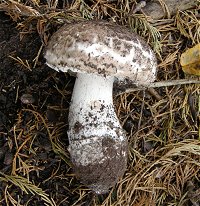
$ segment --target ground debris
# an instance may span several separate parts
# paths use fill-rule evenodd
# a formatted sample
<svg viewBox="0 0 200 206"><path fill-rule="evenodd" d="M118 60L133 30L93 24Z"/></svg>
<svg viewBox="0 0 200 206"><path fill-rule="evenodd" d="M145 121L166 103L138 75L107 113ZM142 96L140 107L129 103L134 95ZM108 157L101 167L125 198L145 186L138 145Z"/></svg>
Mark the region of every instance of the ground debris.
<svg viewBox="0 0 200 206"><path fill-rule="evenodd" d="M200 41L198 20L199 6L194 6L190 9L180 11L160 20L150 21L150 19L141 13L145 11L144 7L139 11L131 12L140 1L78 1L55 1L32 0L10 1L0 0L0 101L0 205L7 205L72 205L100 205L105 206L116 205L183 205L198 204L200 170L199 163L200 159L199 106L199 77L194 78L186 75L182 70L180 63L180 54L196 45ZM71 163L68 151L67 126L68 109L75 78L67 74L54 72L46 66L43 56L44 48L50 36L63 24L85 19L104 19L126 26L143 37L155 49L159 65L156 82L151 91L142 91L134 88L126 89L115 97L114 101L116 110L124 129L126 130L129 142L129 158L127 171L122 180L108 194L97 196L93 194L77 180L71 168ZM25 97L25 104L19 98L30 93L30 98ZM148 7L152 1L146 1Z"/></svg>

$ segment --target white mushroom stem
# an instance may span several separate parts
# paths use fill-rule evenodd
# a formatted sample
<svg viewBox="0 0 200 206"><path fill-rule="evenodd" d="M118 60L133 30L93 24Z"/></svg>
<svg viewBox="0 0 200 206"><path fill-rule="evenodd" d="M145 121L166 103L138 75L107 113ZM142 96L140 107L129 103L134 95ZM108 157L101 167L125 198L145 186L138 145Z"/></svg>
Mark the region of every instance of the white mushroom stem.
<svg viewBox="0 0 200 206"><path fill-rule="evenodd" d="M69 150L72 158L76 163L76 164L85 166L90 164L101 163L107 158L110 158L106 156L103 150L102 145L103 138L112 139L115 145L116 150L117 152L117 147L121 147L120 144L125 141L126 137L120 124L114 109L113 102L112 93L113 87L114 77L105 77L92 74L77 74L77 78L75 84L72 96L72 100L71 105L69 111L69 129L68 134L70 145ZM123 152L119 150L119 155L121 155L120 152ZM124 156L126 155L124 151Z"/></svg>
<svg viewBox="0 0 200 206"><path fill-rule="evenodd" d="M73 113L73 118L72 116L69 120L69 126L73 126L77 121L82 124L85 124L87 116L91 121L91 123L95 120L90 118L91 114L89 113L95 114L93 115L97 116L97 114L100 122L97 123L101 124L104 123L106 119L104 115L100 118L98 113L101 112L102 107L108 106L113 108L113 103L112 94L114 77L107 77L99 76L92 74L83 74L78 73L77 77L73 91L71 104L70 109L70 113ZM101 135L103 134L98 134Z"/></svg>

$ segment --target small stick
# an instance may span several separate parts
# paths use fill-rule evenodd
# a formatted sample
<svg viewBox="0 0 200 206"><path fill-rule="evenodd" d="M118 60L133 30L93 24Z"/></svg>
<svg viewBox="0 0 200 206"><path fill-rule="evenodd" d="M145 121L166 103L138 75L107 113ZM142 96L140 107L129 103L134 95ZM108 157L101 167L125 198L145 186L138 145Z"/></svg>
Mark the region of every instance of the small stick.
<svg viewBox="0 0 200 206"><path fill-rule="evenodd" d="M139 130L141 125L143 113L144 107L145 95L145 91L143 91L143 96L141 108L139 121L138 124L138 130Z"/></svg>
<svg viewBox="0 0 200 206"><path fill-rule="evenodd" d="M129 14L134 14L139 11L141 11L142 8L146 6L146 2L144 1L140 1L142 2L137 3L135 7L131 9L133 10L129 12L131 13Z"/></svg>
<svg viewBox="0 0 200 206"><path fill-rule="evenodd" d="M120 91L117 95L123 94L124 93L128 93L136 91L144 90L150 88L164 87L173 86L179 85L192 84L200 84L200 80L190 79L182 79L178 80L171 80L156 82L154 82L148 85L148 88L145 87L141 88L143 87L137 88L139 87L135 88L131 88L127 89L124 91Z"/></svg>
<svg viewBox="0 0 200 206"><path fill-rule="evenodd" d="M159 101L162 99L163 99L161 95L159 95L159 93L153 88L151 87L146 90Z"/></svg>

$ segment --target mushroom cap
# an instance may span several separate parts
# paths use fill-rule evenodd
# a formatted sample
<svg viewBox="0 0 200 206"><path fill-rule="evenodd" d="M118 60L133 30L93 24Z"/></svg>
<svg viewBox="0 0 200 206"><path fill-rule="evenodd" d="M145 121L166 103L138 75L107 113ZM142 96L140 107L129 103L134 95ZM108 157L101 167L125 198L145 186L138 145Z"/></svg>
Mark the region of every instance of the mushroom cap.
<svg viewBox="0 0 200 206"><path fill-rule="evenodd" d="M47 65L56 70L66 72L70 71L74 73L78 72L87 73L91 73L104 76L115 76L120 81L131 82L137 85L145 86L154 81L156 77L157 62L154 53L148 45L142 38L125 27L101 20L92 20L90 21L82 21L80 22L67 24L63 26L56 32L52 36L47 46L45 54Z"/></svg>

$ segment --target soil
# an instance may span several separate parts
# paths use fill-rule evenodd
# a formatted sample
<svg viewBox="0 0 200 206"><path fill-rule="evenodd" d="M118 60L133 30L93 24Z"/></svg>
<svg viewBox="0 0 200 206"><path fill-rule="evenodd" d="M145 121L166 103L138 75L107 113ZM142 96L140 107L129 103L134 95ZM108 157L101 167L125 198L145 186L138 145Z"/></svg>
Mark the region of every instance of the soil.
<svg viewBox="0 0 200 206"><path fill-rule="evenodd" d="M65 156L69 155L67 149L68 145L67 134L67 125L68 109L75 78L65 73L55 71L49 68L46 64L42 54L40 55L36 65L34 66L34 60L37 56L42 44L40 37L37 32L27 32L27 34L23 34L17 29L17 25L9 16L0 11L0 86L0 180L2 174L11 175L18 175L28 179L40 188L47 194L49 198L53 198L57 205L61 206L72 205L79 199L80 194L77 192L79 187L87 190L74 175L71 165L65 157L61 158L62 154L58 152L58 154L53 150L52 145L49 139L49 134L45 124L47 124L52 133L55 133L55 141L59 142L65 150ZM16 200L18 199L22 205L44 205L45 201L38 195L27 194L14 184L4 181L0 181L0 205L7 205L6 200L6 191ZM95 197L92 192L80 200L81 205L90 205ZM20 167L22 163L29 165L34 165L35 168L24 172L24 166ZM28 140L31 136L36 138ZM121 161L122 165L127 163ZM46 123L42 122L43 117ZM16 157L17 153L21 154ZM23 148L19 149L23 144ZM119 171L113 167L114 170ZM22 159L21 161L18 156Z"/></svg>
<svg viewBox="0 0 200 206"><path fill-rule="evenodd" d="M25 144L28 140L30 131L35 133L35 138L32 142L32 151L28 147L20 151L25 156L20 156L24 162L31 162L37 169L33 169L28 172L30 181L41 188L51 197L56 201L56 205L72 205L78 195L72 191L77 187L77 180L73 177L68 176L70 168L53 150L47 132L44 128L44 124L41 124L33 111L35 111L39 114L44 117L48 124L52 126L52 130L56 128L62 128L58 140L67 151L68 142L66 137L68 108L74 83L74 78L67 74L55 72L45 65L45 61L41 54L35 67L33 69L34 62L33 61L37 54L41 46L41 39L37 33L30 33L22 35L16 28L17 24L15 24L11 18L2 12L0 12L0 80L0 172L9 175L17 174L23 177L23 170L20 169L20 160L17 158L17 166L18 170L13 170L13 164L16 152L21 144ZM20 204L37 205L44 205L44 202L39 195L33 195L24 193L17 187L3 181L0 181L0 205L7 205L5 199L6 189L12 197L20 200ZM20 63L13 59L18 57L25 62L27 60L30 66L31 71ZM91 200L84 200L87 206ZM67 185L70 181L71 178L71 185ZM63 90L67 94L62 94ZM6 188L9 184L11 188Z"/></svg>
<svg viewBox="0 0 200 206"><path fill-rule="evenodd" d="M81 181L83 183L98 194L103 194L108 193L109 189L115 186L116 183L120 177L122 177L127 167L127 141L118 142L108 137L103 137L102 144L102 148L104 156L101 160L95 162L91 160L87 160L93 163L92 164L88 164L85 166L84 164L80 164L80 162L78 162L76 156L75 156L74 160L72 155L72 160L74 163L74 168L76 172L77 175ZM79 155L82 151L82 155L87 154L87 153L86 149L84 152L84 147L82 144L79 148ZM94 148L98 151L98 149L95 144L91 142ZM90 153L94 152L94 150L87 148L90 152ZM100 152L99 155L100 157Z"/></svg>

